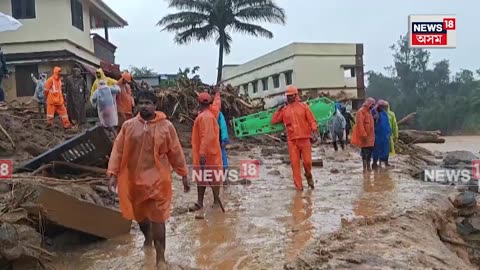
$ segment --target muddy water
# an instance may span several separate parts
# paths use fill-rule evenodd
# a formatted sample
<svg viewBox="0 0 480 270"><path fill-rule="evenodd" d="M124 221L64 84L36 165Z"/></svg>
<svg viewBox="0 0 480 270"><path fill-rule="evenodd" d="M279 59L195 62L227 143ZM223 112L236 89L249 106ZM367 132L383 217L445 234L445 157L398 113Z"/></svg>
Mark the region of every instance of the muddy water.
<svg viewBox="0 0 480 270"><path fill-rule="evenodd" d="M476 154L480 154L480 136L448 136L444 138L447 141L443 144L421 144L421 146L433 151L448 152L446 151L461 150L470 151Z"/></svg>
<svg viewBox="0 0 480 270"><path fill-rule="evenodd" d="M420 203L428 196L442 191L442 187L419 187L417 183L401 173L403 168L399 166L393 170L363 175L358 153L353 151L334 153L330 148L314 149L314 156L324 158L324 167L312 169L317 188L313 191L297 192L293 189L290 167L281 162L282 155L274 154L262 160L260 180L253 180L250 185L238 185L226 187L222 195L226 210L226 214L216 209L208 209L204 220L195 219L193 214L189 213L172 217L167 226L167 260L177 269L197 268L202 269L282 269L284 264L291 261L320 235L336 231L341 224L342 219L348 220L353 218L387 214L393 211L403 211ZM154 252L142 249L143 237L135 225L130 235L85 246L77 247L59 253L60 259L55 263L57 269L154 269ZM180 181L175 181L173 208L179 207L195 201L196 191L186 194L181 193ZM231 164L238 164L238 160L247 158L260 156L260 149L254 149L252 153L241 153L231 157ZM208 192L206 206L211 205L212 199Z"/></svg>

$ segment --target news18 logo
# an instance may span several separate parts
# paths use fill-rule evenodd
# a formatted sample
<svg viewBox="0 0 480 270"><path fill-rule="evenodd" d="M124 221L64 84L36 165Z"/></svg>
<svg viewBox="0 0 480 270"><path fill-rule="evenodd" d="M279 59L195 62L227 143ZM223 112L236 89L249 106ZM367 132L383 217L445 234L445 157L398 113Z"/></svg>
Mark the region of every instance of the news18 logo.
<svg viewBox="0 0 480 270"><path fill-rule="evenodd" d="M409 44L411 48L456 48L456 15L409 15Z"/></svg>

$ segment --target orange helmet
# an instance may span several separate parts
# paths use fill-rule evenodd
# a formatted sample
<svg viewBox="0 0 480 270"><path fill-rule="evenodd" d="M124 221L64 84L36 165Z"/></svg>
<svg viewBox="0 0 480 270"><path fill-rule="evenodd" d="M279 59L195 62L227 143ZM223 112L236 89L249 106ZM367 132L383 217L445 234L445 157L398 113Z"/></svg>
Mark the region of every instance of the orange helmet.
<svg viewBox="0 0 480 270"><path fill-rule="evenodd" d="M285 95L286 93L287 97L288 95L292 95L297 94L298 96L298 91L297 87L296 87L292 85L291 85L287 87Z"/></svg>
<svg viewBox="0 0 480 270"><path fill-rule="evenodd" d="M208 104L212 102L212 99L209 93L207 92L203 92L199 94L197 98L198 102L204 104Z"/></svg>

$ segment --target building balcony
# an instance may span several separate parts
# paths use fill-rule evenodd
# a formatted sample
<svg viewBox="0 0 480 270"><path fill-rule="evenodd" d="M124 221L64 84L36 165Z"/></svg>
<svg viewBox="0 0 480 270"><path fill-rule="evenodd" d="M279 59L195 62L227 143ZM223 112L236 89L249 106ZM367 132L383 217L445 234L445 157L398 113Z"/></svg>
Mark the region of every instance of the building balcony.
<svg viewBox="0 0 480 270"><path fill-rule="evenodd" d="M94 52L95 56L104 61L114 64L115 62L115 54L117 47L99 35L97 34L91 34L93 41L94 48Z"/></svg>

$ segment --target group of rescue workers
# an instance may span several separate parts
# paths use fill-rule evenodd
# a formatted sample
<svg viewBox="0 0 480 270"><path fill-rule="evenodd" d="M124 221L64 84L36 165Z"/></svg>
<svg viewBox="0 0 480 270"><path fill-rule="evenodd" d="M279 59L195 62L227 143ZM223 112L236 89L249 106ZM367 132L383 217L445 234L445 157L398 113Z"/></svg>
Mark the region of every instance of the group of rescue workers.
<svg viewBox="0 0 480 270"><path fill-rule="evenodd" d="M190 192L187 162L175 128L164 113L157 110L157 97L153 92L146 89L136 92L135 101L132 92L132 76L125 71L119 81L106 77L100 68L96 73L96 79L88 95L85 90L86 86L79 69L73 69L73 74L66 78L67 109L62 94L61 68L56 67L52 75L48 80L43 73L38 80L32 77L37 84L35 95L42 107L42 92L46 105L47 122L52 125L55 112L61 117L65 128L71 127L70 118L74 124L85 124L85 104L89 99L93 106L97 106L100 123L106 128L120 127L110 157L107 172L110 178L109 185L110 190L118 194L121 212L126 219L137 221L141 230L145 237L145 247L154 246L156 250L156 256L158 269L166 269L165 252L166 243L165 224L169 217L172 197L172 170L182 177L184 192ZM393 142L399 137L394 113L390 111L387 101L379 100L375 105L375 100L369 97L357 113L356 119L341 106L337 106L328 126L335 150L338 150L337 141L344 150L344 133L347 142L352 123L354 124L351 143L361 149L364 171L372 170L370 163L373 156L373 168L380 166L381 162L385 162L388 167L388 155L394 152ZM286 103L278 108L271 119L272 124L283 123L287 134L289 152L295 188L299 191L303 191L301 168L302 160L308 187L314 190L314 181L312 173L312 143L316 143L320 135L316 120L308 105L300 101L298 89L291 85L286 88ZM212 93L202 92L198 94L198 108L191 135L193 169L201 171L206 169L225 172L228 166L226 146L229 142L226 120L221 111L220 87L213 87ZM207 187L212 187L214 201L212 207L223 207L219 199L220 188L223 184L221 179L214 177L208 181L195 181L197 186L197 200L188 210L192 212L204 209L204 198Z"/></svg>
<svg viewBox="0 0 480 270"><path fill-rule="evenodd" d="M47 74L41 73L38 79L32 74L31 76L36 86L33 99L37 101L40 114L46 114L47 123L50 127L53 123L55 114L59 115L62 121L64 128L68 129L73 126L78 127L86 124L86 111L87 103L90 102L92 106L97 108L100 122L103 126L108 128L121 127L124 122L134 116L134 108L135 104L133 96L133 89L140 90L145 88L150 90L148 84L142 82L140 89L137 89L137 86L129 72L123 72L119 81L106 76L102 69L98 69L95 74L96 78L89 92L87 89L87 84L82 74L81 69L76 67L72 69L72 74L68 76L62 82L61 73L62 71L60 67L54 67L52 76L47 79Z"/></svg>

